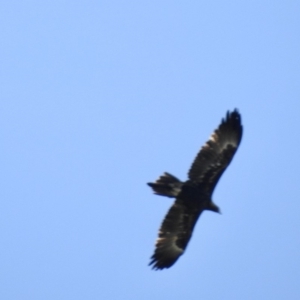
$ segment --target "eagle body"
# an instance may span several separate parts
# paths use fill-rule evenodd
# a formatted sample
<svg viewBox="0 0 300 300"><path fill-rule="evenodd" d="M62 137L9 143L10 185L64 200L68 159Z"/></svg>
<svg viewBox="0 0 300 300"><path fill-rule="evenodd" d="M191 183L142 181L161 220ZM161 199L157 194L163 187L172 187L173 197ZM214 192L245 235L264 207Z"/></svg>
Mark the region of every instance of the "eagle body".
<svg viewBox="0 0 300 300"><path fill-rule="evenodd" d="M231 161L241 141L243 129L241 123L241 116L236 109L232 112L227 112L226 118L222 119L221 123L198 153L188 173L188 180L183 182L174 176L166 172L154 182L148 184L157 195L175 198L175 201L169 210L163 221L159 231L159 235L157 240L154 253L151 258L150 264L155 269L162 269L171 267L184 252L191 237L195 225L203 210L209 210L215 212L220 212L219 207L212 202L212 194L219 179Z"/></svg>

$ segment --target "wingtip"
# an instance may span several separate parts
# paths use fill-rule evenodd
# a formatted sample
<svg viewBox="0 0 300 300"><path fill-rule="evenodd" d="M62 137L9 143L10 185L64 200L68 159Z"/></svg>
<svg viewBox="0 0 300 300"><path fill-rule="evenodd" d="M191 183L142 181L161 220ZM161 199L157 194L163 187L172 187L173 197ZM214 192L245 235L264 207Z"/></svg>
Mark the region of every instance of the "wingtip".
<svg viewBox="0 0 300 300"><path fill-rule="evenodd" d="M154 259L152 259L148 265L149 266L151 267L151 270L157 271L161 271L166 268L169 268L165 266L159 266L158 261L157 261Z"/></svg>
<svg viewBox="0 0 300 300"><path fill-rule="evenodd" d="M228 110L227 113L226 118L227 116L227 119L234 117L238 117L241 118L241 115L238 109L236 108L234 108L233 111Z"/></svg>
<svg viewBox="0 0 300 300"><path fill-rule="evenodd" d="M221 125L227 123L229 123L235 126L242 128L242 120L241 115L236 107L233 111L227 111L226 116L226 117L222 119Z"/></svg>

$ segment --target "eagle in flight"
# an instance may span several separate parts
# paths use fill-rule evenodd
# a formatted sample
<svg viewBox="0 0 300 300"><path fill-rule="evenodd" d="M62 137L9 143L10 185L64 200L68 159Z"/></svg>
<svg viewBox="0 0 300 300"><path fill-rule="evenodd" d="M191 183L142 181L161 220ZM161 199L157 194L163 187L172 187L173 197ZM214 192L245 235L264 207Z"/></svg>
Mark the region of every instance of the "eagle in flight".
<svg viewBox="0 0 300 300"><path fill-rule="evenodd" d="M150 264L152 268L157 270L171 267L184 252L191 237L195 225L199 217L204 210L208 210L219 213L219 207L212 200L212 195L215 187L222 174L230 163L241 141L243 128L241 124L241 116L236 108L233 112L227 112L225 119L222 119L221 123L201 149L197 155L188 173L188 180L183 182L169 173L165 173L154 182L148 184L153 190L155 194L170 197L176 199L174 203L169 210L162 223L156 243L154 253L151 258Z"/></svg>

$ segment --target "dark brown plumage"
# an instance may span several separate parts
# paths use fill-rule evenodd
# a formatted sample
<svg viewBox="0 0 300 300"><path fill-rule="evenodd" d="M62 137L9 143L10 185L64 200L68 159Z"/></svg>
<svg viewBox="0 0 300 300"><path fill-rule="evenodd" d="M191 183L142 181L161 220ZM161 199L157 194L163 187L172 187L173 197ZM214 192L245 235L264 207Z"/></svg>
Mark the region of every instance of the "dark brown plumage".
<svg viewBox="0 0 300 300"><path fill-rule="evenodd" d="M152 255L150 263L154 269L162 269L171 267L183 253L191 237L195 225L199 217L204 210L219 212L219 208L214 204L211 198L215 187L222 174L230 163L241 141L243 129L241 123L241 116L236 109L232 112L227 112L225 119L222 119L221 123L198 153L188 173L189 178L186 182L182 182L172 175L168 173L164 173L156 182L147 184L153 189L155 194L176 198L174 203L169 210L160 228L154 254Z"/></svg>

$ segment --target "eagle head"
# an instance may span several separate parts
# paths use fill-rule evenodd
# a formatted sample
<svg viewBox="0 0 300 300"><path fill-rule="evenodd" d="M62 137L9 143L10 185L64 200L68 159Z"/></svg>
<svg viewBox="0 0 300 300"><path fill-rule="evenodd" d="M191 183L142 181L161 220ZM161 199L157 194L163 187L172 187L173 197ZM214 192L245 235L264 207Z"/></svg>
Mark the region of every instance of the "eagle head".
<svg viewBox="0 0 300 300"><path fill-rule="evenodd" d="M218 213L222 214L221 213L220 208L214 203L215 202L210 201L208 207L205 209Z"/></svg>

